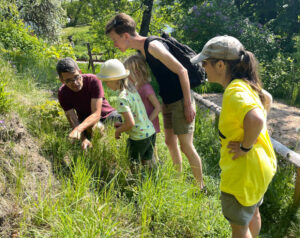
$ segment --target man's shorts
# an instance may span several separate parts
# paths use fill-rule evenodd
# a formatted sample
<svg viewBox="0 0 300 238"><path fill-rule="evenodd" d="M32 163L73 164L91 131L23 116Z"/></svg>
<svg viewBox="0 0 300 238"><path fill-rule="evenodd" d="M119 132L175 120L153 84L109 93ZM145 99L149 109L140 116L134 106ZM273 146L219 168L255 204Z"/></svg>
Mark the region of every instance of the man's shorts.
<svg viewBox="0 0 300 238"><path fill-rule="evenodd" d="M221 196L220 196L222 207L222 211L225 218L231 223L239 225L244 226L248 225L252 219L256 209L257 208L262 205L263 201L263 198L256 204L252 206L242 206L233 195L223 192L221 192Z"/></svg>
<svg viewBox="0 0 300 238"><path fill-rule="evenodd" d="M166 129L173 129L174 133L176 135L193 133L194 131L195 119L190 123L187 122L185 117L184 110L184 99L182 99L170 104L164 104L163 103L162 108L164 127ZM191 95L191 102L194 109L195 109L195 101L193 95Z"/></svg>
<svg viewBox="0 0 300 238"><path fill-rule="evenodd" d="M129 158L132 163L139 163L143 160L151 160L153 157L154 148L156 139L156 133L153 134L153 135L145 139L141 140L133 140L129 138L127 142L127 149Z"/></svg>

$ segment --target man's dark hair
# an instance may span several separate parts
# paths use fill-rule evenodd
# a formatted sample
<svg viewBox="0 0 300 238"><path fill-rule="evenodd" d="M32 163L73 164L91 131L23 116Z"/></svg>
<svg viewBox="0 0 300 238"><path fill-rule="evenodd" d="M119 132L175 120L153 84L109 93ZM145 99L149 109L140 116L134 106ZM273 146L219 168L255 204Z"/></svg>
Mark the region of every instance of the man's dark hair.
<svg viewBox="0 0 300 238"><path fill-rule="evenodd" d="M136 34L136 23L132 17L124 13L119 13L108 22L106 26L106 32L104 33L108 34L113 30L118 34L128 33L132 36L135 36Z"/></svg>
<svg viewBox="0 0 300 238"><path fill-rule="evenodd" d="M65 58L60 60L59 60L56 67L56 70L60 78L61 77L62 77L61 73L70 72L76 72L74 71L79 70L79 68L77 64L72 58L68 57Z"/></svg>

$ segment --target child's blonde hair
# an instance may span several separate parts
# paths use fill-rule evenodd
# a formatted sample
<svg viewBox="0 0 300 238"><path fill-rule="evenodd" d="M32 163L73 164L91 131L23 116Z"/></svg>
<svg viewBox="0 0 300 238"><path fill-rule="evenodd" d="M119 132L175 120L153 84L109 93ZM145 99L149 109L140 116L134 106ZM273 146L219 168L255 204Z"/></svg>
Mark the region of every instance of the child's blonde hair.
<svg viewBox="0 0 300 238"><path fill-rule="evenodd" d="M127 79L129 78L122 78L124 79L120 79L119 82L119 90L121 91L125 89L130 91L131 92L135 92L136 90L136 89L132 82L129 82L131 81Z"/></svg>
<svg viewBox="0 0 300 238"><path fill-rule="evenodd" d="M151 82L151 79L149 69L145 59L141 54L137 54L131 56L125 60L124 65L126 69L130 70L130 74L129 76L133 82L138 83L142 83L142 84Z"/></svg>

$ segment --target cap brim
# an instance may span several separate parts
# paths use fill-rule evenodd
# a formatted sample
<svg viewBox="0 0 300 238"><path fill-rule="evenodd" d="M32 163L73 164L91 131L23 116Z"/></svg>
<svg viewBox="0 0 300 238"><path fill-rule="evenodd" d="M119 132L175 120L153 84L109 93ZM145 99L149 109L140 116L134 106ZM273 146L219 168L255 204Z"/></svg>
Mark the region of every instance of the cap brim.
<svg viewBox="0 0 300 238"><path fill-rule="evenodd" d="M196 64L208 58L209 57L203 54L204 53L199 53L199 54L193 57L190 61L192 64Z"/></svg>
<svg viewBox="0 0 300 238"><path fill-rule="evenodd" d="M100 73L96 75L98 78L105 82L106 81L113 81L121 79L126 78L129 76L130 72L129 70L126 70L126 73L121 75L115 76L109 76L100 74Z"/></svg>

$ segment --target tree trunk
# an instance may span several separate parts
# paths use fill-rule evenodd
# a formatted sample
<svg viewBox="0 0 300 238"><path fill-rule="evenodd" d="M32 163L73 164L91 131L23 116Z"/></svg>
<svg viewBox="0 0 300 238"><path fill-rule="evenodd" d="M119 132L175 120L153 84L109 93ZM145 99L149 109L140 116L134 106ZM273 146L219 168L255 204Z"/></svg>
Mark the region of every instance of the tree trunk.
<svg viewBox="0 0 300 238"><path fill-rule="evenodd" d="M143 3L146 7L145 11L143 12L143 16L140 31L140 35L143 36L147 36L147 35L149 31L149 27L151 19L152 14L153 2L155 0L144 0Z"/></svg>

